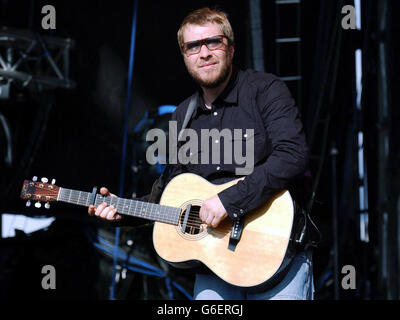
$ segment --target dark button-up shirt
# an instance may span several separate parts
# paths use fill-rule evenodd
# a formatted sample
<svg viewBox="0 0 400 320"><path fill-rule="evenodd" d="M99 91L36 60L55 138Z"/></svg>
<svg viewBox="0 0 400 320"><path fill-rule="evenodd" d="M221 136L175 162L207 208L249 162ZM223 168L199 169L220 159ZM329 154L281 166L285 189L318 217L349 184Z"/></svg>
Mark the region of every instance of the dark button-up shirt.
<svg viewBox="0 0 400 320"><path fill-rule="evenodd" d="M246 147L254 143L254 169L242 174L245 178L234 185L222 191L218 195L230 218L234 219L243 215L267 201L277 192L283 189L288 189L294 180L303 174L306 169L308 161L308 149L298 109L286 85L274 75L250 70L243 71L234 67L232 75L225 89L212 104L211 109L206 108L200 90L195 93L197 97L197 107L187 127L195 131L198 138L197 150L187 150L187 156L191 157L189 163L172 165L170 178L184 172L190 172L201 176L213 183L220 184L239 177L237 169L246 167L244 163L235 157L236 148L242 147L242 155L251 156L251 152L246 154ZM172 120L176 120L179 132L183 122L191 96L179 105L172 116ZM216 129L221 133L225 128L227 135L216 136L209 139L201 139L201 129ZM219 161L213 163L212 154L213 147L219 151ZM223 152L230 142L232 157ZM209 159L205 164L201 157ZM177 150L186 142L181 142Z"/></svg>

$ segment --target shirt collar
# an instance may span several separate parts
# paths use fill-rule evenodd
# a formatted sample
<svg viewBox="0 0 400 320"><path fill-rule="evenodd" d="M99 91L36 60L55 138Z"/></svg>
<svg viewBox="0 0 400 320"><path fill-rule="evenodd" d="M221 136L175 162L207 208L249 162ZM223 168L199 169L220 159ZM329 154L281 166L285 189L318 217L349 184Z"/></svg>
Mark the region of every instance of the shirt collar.
<svg viewBox="0 0 400 320"><path fill-rule="evenodd" d="M221 100L227 103L235 105L238 101L238 86L237 88L239 69L235 66L233 65L232 69L232 73L229 81L226 87L221 94L217 97L216 101ZM199 108L203 108L204 106L204 102L203 98L202 89L199 87L195 94L197 99L197 106L193 113L193 114L192 118L196 116Z"/></svg>
<svg viewBox="0 0 400 320"><path fill-rule="evenodd" d="M238 89L237 85L238 81L238 75L239 71L237 67L233 65L232 73L231 77L225 89L224 90L216 100L220 99L224 101L225 102L232 104L237 104L238 100Z"/></svg>

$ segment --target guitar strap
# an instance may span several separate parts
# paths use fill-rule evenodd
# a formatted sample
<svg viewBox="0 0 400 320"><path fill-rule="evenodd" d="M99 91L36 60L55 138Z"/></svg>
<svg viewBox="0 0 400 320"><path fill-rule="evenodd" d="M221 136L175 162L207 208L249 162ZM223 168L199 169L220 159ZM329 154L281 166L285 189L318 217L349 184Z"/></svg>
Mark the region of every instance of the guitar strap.
<svg viewBox="0 0 400 320"><path fill-rule="evenodd" d="M154 183L152 187L152 190L150 195L149 202L154 203L158 203L160 199L162 193L165 187L171 166L168 162L161 175ZM178 142L180 138L181 138L182 134L193 114L193 113L197 106L197 94L194 94L191 98L185 116L182 126L178 136Z"/></svg>

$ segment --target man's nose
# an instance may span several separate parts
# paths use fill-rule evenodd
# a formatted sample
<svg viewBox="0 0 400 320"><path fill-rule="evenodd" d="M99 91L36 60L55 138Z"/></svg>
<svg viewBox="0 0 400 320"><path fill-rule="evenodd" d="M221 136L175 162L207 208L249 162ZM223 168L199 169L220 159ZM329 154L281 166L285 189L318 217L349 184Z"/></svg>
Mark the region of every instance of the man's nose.
<svg viewBox="0 0 400 320"><path fill-rule="evenodd" d="M210 51L206 45L206 44L203 43L201 46L199 54L200 57L203 58L209 57L211 55Z"/></svg>

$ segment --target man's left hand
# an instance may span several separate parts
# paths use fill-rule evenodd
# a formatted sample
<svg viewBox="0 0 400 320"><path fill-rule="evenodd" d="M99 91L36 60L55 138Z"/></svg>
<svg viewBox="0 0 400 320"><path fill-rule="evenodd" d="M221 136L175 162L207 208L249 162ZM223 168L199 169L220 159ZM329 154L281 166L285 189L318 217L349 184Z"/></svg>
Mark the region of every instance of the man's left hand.
<svg viewBox="0 0 400 320"><path fill-rule="evenodd" d="M204 201L200 209L200 213L199 214L201 221L209 226L216 228L222 220L226 218L228 215L223 205L218 196L219 195L216 195Z"/></svg>

